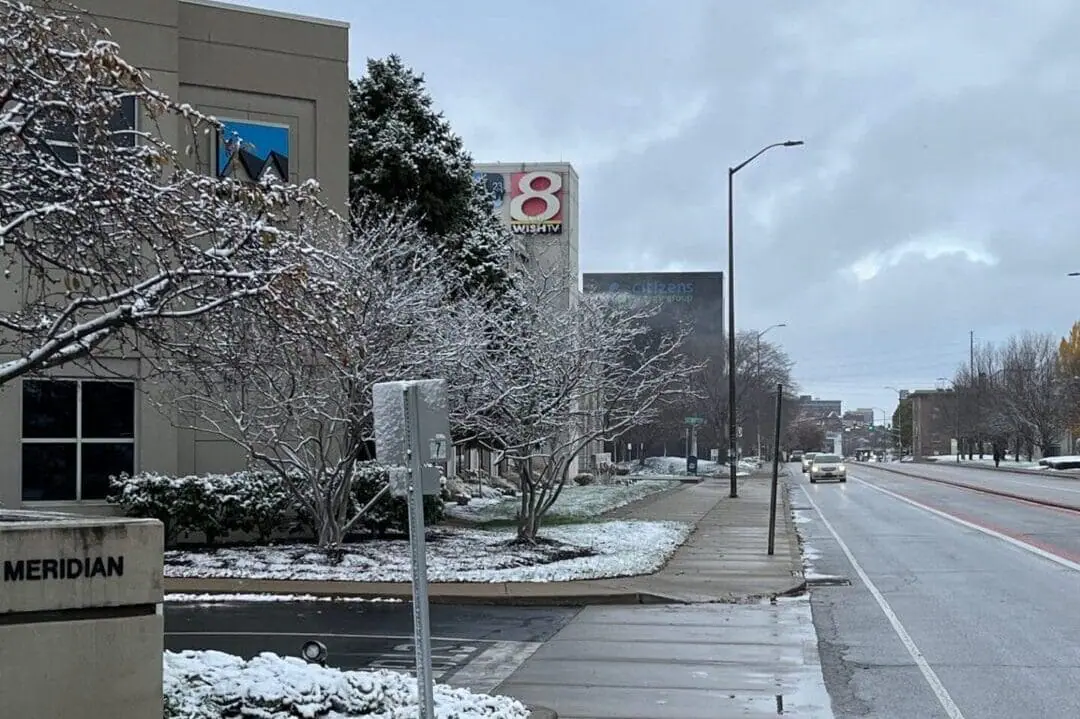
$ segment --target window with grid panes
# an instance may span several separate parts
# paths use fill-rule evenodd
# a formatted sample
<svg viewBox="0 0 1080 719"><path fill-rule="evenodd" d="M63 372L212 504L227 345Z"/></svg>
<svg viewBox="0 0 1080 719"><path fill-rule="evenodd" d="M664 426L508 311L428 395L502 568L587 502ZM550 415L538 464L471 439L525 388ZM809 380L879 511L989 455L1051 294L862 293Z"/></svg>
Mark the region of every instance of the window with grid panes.
<svg viewBox="0 0 1080 719"><path fill-rule="evenodd" d="M22 382L22 497L25 502L48 501L101 500L108 494L109 476L135 472L135 382L103 380L35 379Z"/></svg>

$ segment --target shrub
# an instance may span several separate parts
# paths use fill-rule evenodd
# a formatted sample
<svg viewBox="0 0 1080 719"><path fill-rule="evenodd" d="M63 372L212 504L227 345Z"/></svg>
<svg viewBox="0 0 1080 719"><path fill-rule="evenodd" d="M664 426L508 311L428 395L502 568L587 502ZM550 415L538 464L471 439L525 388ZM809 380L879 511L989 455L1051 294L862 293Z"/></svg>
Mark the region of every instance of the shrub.
<svg viewBox="0 0 1080 719"><path fill-rule="evenodd" d="M366 530L381 536L391 533L401 533L408 534L409 530L407 499L385 495L376 502L364 517L357 521L356 529ZM355 511L366 505L388 480L386 468L376 462L364 462L357 464L354 474L352 490ZM445 517L445 506L441 496L425 496L424 501L425 523L429 525L441 522Z"/></svg>
<svg viewBox="0 0 1080 719"><path fill-rule="evenodd" d="M185 533L201 533L210 545L236 532L254 535L261 542L266 543L276 534L295 529L298 524L312 528L312 523L307 512L297 507L295 497L279 474L249 471L230 474L215 474L172 477L151 472L113 477L108 501L120 507L127 516L158 519L164 526L166 545L172 545ZM353 533L369 532L384 536L390 533L408 533L408 512L406 499L385 495L378 500L354 526ZM387 480L386 469L374 462L362 462L355 467L349 515L368 504ZM425 497L425 523L430 524L441 522L445 516L443 500L438 496Z"/></svg>
<svg viewBox="0 0 1080 719"><path fill-rule="evenodd" d="M595 476L590 473L579 473L572 478L575 485L582 486L592 485L595 481Z"/></svg>

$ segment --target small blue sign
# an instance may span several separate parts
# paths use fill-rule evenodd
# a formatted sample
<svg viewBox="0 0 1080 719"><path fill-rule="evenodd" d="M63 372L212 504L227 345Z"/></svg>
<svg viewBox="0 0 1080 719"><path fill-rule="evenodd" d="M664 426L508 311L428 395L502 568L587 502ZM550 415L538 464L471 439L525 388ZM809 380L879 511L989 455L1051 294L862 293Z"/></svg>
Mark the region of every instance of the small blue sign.
<svg viewBox="0 0 1080 719"><path fill-rule="evenodd" d="M273 172L280 180L289 180L289 126L241 120L220 120L221 128L218 138L215 161L215 171L218 177L234 176L238 175L252 181L261 180L267 172Z"/></svg>

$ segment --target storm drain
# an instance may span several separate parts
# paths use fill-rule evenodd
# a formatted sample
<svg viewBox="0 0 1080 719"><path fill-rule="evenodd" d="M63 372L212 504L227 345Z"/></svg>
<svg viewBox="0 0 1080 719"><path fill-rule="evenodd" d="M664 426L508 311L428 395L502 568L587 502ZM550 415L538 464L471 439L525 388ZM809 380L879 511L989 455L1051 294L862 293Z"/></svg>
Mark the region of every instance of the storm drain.
<svg viewBox="0 0 1080 719"><path fill-rule="evenodd" d="M836 576L816 576L805 579L808 586L851 586L851 580L845 577Z"/></svg>

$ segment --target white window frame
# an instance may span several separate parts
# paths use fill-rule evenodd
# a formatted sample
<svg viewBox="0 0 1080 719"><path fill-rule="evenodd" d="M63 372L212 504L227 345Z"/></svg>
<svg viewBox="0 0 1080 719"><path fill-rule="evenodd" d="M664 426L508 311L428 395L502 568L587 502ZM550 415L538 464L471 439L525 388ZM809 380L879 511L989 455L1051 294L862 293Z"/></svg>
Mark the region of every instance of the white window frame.
<svg viewBox="0 0 1080 719"><path fill-rule="evenodd" d="M138 389L134 380L119 378L112 379L100 378L48 377L44 378L27 378L24 382L36 381L45 382L76 382L76 437L27 438L22 436L23 417L26 410L22 400L24 394L20 394L20 446L27 444L74 444L76 451L76 469L75 498L59 500L22 500L27 504L72 503L70 502L105 504L106 499L83 499L82 494L82 446L88 444L131 444L133 456L133 473L138 471L139 450L138 441ZM127 438L83 438L83 385L95 382L131 384L133 391L132 409L133 437ZM21 467L21 451L20 454L20 489L25 480L23 476L25 468Z"/></svg>

